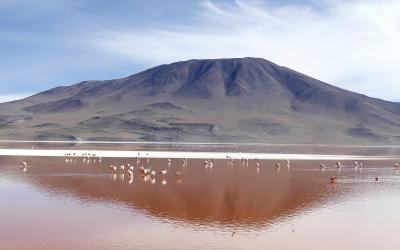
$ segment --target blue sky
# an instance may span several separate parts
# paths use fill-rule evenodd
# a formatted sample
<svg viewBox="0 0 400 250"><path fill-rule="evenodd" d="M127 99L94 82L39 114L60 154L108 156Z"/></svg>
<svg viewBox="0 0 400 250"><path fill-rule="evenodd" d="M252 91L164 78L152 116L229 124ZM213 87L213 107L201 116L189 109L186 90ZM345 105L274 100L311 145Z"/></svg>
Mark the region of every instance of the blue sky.
<svg viewBox="0 0 400 250"><path fill-rule="evenodd" d="M0 101L13 99L61 85L70 85L84 80L117 78L133 74L147 68L160 64L195 58L246 57L247 56L262 57L340 87L381 98L399 101L400 83L397 76L400 71L400 2L393 0L370 1L366 0L285 0L281 1L241 0L138 0L134 1L56 0L0 0Z"/></svg>

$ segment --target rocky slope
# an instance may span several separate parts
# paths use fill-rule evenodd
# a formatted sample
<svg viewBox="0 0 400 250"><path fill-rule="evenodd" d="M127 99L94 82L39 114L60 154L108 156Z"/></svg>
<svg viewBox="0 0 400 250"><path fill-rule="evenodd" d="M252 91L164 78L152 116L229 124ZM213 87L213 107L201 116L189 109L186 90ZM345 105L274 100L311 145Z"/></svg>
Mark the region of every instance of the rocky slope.
<svg viewBox="0 0 400 250"><path fill-rule="evenodd" d="M319 143L394 144L400 142L400 104L376 99L335 87L292 70L259 58L240 58L236 59L193 60L158 66L122 79L99 81L86 81L70 86L58 87L24 99L0 105L0 139L79 140L163 141L218 142L306 143Z"/></svg>

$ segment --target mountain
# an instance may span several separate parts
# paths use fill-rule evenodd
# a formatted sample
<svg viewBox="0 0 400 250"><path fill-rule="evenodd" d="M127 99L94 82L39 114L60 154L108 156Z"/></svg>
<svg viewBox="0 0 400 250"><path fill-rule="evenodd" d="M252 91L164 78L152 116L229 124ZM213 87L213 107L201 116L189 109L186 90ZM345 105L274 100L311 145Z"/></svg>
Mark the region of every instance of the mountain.
<svg viewBox="0 0 400 250"><path fill-rule="evenodd" d="M395 144L400 142L400 103L389 102L341 89L260 58L236 58L230 59L191 60L158 66L122 79L99 81L86 81L70 86L58 87L18 101L0 104L0 139L66 140L171 141L206 142L253 142L276 143L379 144Z"/></svg>

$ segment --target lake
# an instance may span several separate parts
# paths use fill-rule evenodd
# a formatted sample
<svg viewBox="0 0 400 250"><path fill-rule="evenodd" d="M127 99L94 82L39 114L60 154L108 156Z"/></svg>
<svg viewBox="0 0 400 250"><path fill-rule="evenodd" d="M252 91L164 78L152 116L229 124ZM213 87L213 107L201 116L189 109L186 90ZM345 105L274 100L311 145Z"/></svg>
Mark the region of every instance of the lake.
<svg viewBox="0 0 400 250"><path fill-rule="evenodd" d="M397 238L400 228L400 173L393 165L397 162L393 159L363 160L363 167L354 168L354 160L343 160L339 169L335 160L290 160L289 166L285 159L276 160L206 159L189 159L185 162L174 157L169 164L167 159L130 158L119 158L48 157L0 156L0 249L231 249L399 249ZM128 163L135 167L132 175L119 167ZM155 175L141 173L140 166L155 171ZM28 164L27 169L21 169L23 160ZM117 170L110 169L110 165L116 166ZM163 170L167 170L166 174L159 174ZM321 164L325 165L324 169L319 168ZM332 182L331 177L338 177Z"/></svg>

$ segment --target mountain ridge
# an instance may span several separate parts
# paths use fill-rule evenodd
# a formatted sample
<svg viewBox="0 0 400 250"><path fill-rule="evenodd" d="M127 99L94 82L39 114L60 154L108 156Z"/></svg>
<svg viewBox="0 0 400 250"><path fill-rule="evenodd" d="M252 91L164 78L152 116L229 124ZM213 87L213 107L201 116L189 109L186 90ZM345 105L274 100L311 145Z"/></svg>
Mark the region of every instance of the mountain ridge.
<svg viewBox="0 0 400 250"><path fill-rule="evenodd" d="M0 139L13 137L32 139L39 138L44 139L70 138L95 140L106 137L117 140L160 141L237 142L300 143L365 143L369 144L384 143L394 144L400 142L398 134L400 130L400 103L390 102L382 100L339 88L261 58L244 58L212 59L196 59L157 66L120 79L84 81L70 86L60 86L12 103L0 104ZM41 124L52 124L52 126L38 126Z"/></svg>

